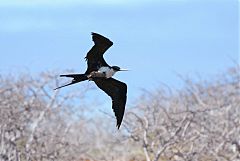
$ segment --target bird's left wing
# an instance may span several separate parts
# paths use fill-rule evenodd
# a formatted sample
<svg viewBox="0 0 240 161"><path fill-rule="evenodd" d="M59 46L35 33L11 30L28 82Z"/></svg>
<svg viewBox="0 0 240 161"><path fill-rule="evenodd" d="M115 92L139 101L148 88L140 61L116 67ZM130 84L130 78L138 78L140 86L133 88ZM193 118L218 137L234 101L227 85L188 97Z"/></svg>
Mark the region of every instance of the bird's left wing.
<svg viewBox="0 0 240 161"><path fill-rule="evenodd" d="M106 93L112 98L112 108L115 114L115 116L117 120L117 126L119 130L119 128L123 119L125 108L127 96L127 85L124 83L115 79L111 78L107 79L103 78L95 78L94 81L98 87L104 91Z"/></svg>
<svg viewBox="0 0 240 161"><path fill-rule="evenodd" d="M103 54L107 51L105 50L109 49L113 44L114 43L107 38L101 35L96 33L92 33L92 39L94 43L94 45L87 54L85 58L86 58L88 66L87 70L85 74L89 74L93 71L99 70L98 69L102 66L108 66L108 65L105 60L104 61Z"/></svg>

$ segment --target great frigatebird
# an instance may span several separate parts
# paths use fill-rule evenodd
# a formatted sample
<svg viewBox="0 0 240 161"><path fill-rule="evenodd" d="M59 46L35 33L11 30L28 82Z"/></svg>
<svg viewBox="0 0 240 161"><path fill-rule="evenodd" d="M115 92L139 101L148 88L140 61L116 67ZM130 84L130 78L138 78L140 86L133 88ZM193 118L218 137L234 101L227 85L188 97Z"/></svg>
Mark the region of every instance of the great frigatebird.
<svg viewBox="0 0 240 161"><path fill-rule="evenodd" d="M121 69L120 67L116 66L109 66L106 62L103 57L103 55L113 44L114 43L107 38L101 35L96 33L92 33L92 39L94 43L94 45L87 54L85 58L87 62L87 69L85 73L83 74L72 74L60 75L60 77L68 77L73 78L71 82L70 83L56 88L57 89L70 85L83 81L87 80L94 81L96 85L112 98L112 108L115 114L116 120L117 118L117 123L116 125L119 130L122 121L125 109L126 102L127 96L127 85L124 83L113 78L112 77L116 72L121 71L126 71L126 69Z"/></svg>

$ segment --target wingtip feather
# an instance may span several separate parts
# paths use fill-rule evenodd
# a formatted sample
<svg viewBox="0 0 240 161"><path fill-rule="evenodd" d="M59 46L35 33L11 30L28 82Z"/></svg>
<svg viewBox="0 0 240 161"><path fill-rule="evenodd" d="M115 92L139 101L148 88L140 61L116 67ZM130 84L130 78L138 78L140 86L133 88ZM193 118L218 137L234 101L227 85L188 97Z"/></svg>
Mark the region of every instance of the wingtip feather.
<svg viewBox="0 0 240 161"><path fill-rule="evenodd" d="M120 125L121 124L117 124L116 126L119 131Z"/></svg>

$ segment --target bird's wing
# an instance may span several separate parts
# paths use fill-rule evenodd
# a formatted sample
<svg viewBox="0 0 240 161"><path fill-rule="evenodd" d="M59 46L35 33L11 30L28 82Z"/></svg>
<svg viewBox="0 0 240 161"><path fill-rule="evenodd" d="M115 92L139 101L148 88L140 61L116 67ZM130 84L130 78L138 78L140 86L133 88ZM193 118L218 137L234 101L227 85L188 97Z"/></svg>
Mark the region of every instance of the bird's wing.
<svg viewBox="0 0 240 161"><path fill-rule="evenodd" d="M127 85L124 83L115 79L111 78L107 79L103 78L95 78L94 81L98 87L104 91L106 93L112 98L112 108L115 114L115 116L117 120L117 126L119 130L119 128L123 119L125 108L127 96Z"/></svg>
<svg viewBox="0 0 240 161"><path fill-rule="evenodd" d="M87 54L85 58L86 58L88 67L86 72L85 73L85 74L89 74L93 71L99 70L98 69L102 66L109 66L106 62L103 57L103 55L109 47L110 48L113 44L114 43L107 38L101 35L96 33L92 33L92 40L94 41L94 45Z"/></svg>

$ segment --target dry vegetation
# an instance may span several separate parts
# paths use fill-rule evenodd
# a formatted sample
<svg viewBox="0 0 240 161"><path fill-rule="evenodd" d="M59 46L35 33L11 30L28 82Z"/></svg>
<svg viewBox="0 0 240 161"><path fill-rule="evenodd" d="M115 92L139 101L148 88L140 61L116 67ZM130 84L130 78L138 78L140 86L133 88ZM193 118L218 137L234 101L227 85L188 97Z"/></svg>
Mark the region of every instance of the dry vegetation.
<svg viewBox="0 0 240 161"><path fill-rule="evenodd" d="M81 92L77 91L71 92L53 91L52 89L59 85L58 78L49 73L43 73L37 79L24 75L17 78L9 76L6 78L0 75L0 161L89 161L107 160L126 161L128 160L165 161L171 160L176 161L219 161L240 160L240 82L239 67L235 67L209 81L198 81L197 83L190 80L185 80L185 87L181 90L177 91L166 87L162 87L155 91L145 92L139 98L133 107L127 107L125 119L120 131L116 131L109 122L113 122L112 118L106 116L107 120L90 114L94 107L84 103L84 93L89 90L89 87L81 88Z"/></svg>

